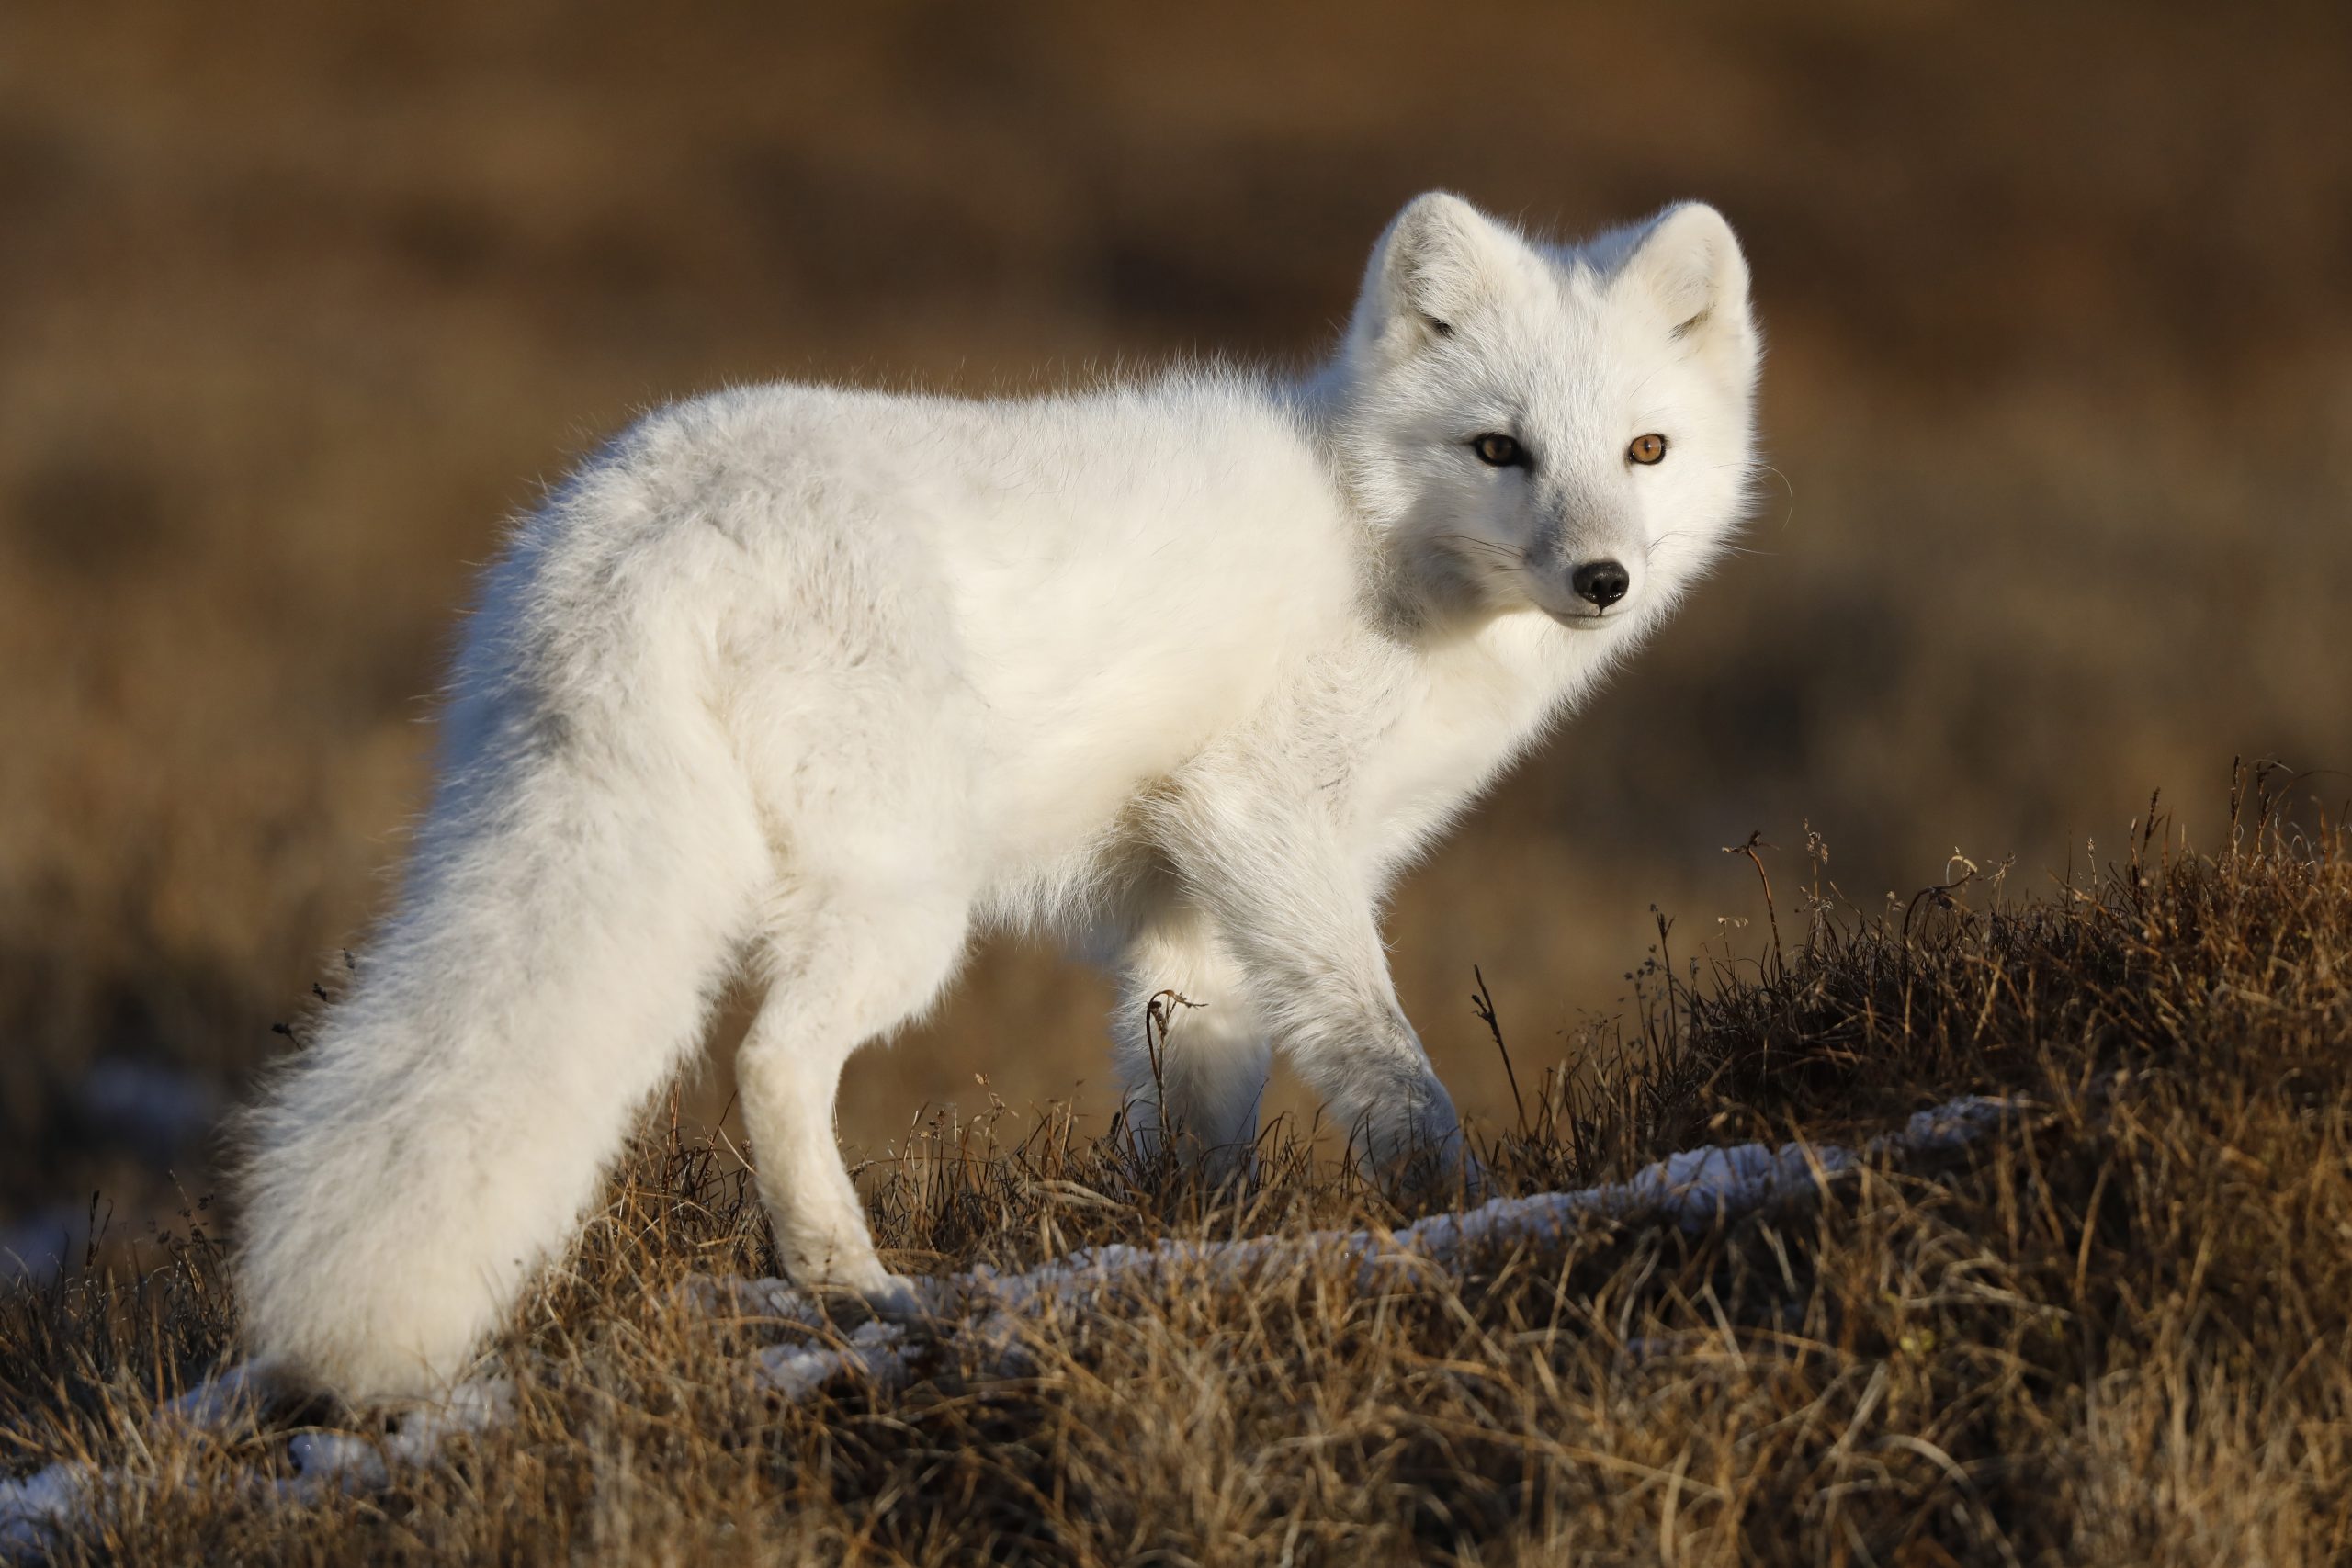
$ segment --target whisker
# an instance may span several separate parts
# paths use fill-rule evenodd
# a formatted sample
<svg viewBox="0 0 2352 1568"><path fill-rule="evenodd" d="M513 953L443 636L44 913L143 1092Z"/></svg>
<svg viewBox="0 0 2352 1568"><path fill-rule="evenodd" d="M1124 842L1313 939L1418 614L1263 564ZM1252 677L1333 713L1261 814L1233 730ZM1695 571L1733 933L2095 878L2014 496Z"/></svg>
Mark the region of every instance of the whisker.
<svg viewBox="0 0 2352 1568"><path fill-rule="evenodd" d="M1711 548L1723 553L1754 558L1773 558L1781 552L1761 549L1738 544L1726 539L1716 542ZM1691 540L1696 537L1690 530L1673 529L1660 534L1650 542L1648 548L1654 551L1659 546L1672 540Z"/></svg>
<svg viewBox="0 0 2352 1568"><path fill-rule="evenodd" d="M1772 475L1781 480L1786 492L1788 503L1779 526L1785 528L1792 519L1796 502L1792 481L1780 469L1771 464L1759 462L1752 465L1754 468Z"/></svg>
<svg viewBox="0 0 2352 1568"><path fill-rule="evenodd" d="M1523 554L1494 542L1458 533L1445 533L1430 536L1432 540L1448 540L1459 542L1487 552L1515 566L1524 563Z"/></svg>

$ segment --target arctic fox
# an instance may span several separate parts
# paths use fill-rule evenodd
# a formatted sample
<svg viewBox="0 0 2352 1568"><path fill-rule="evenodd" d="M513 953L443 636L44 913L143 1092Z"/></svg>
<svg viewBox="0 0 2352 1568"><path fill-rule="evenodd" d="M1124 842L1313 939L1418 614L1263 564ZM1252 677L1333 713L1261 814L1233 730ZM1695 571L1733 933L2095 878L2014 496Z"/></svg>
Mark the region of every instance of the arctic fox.
<svg viewBox="0 0 2352 1568"><path fill-rule="evenodd" d="M1575 247L1534 241L1440 192L1408 204L1377 242L1345 338L1322 371L1296 382L1221 367L1029 400L975 401L785 385L726 391L652 413L586 464L514 536L470 621L444 725L442 767L397 906L308 1052L288 1063L251 1120L240 1274L252 1348L281 1378L358 1402L431 1393L455 1377L536 1269L563 1247L639 1109L696 1043L716 991L745 964L769 985L735 1065L759 1182L784 1265L800 1284L904 1312L914 1298L878 1258L831 1125L846 1058L925 1011L951 979L977 927L1049 927L1125 975L1121 1070L1143 1134L1225 1172L1245 1165L1271 1053L1282 1049L1376 1168L1459 1161L1457 1116L1393 993L1377 915L1387 883L1471 798L1655 625L1746 510L1758 345L1741 249L1715 209L1690 203ZM1148 998L1171 989L1193 1003L1156 1052L1132 1025Z"/></svg>

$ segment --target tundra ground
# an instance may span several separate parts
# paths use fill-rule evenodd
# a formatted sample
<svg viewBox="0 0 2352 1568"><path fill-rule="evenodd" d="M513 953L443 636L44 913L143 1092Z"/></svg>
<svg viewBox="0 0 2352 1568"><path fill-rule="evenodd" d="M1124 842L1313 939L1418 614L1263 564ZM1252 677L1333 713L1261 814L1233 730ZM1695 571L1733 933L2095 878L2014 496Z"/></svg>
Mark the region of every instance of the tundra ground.
<svg viewBox="0 0 2352 1568"><path fill-rule="evenodd" d="M1819 887L1778 892L1760 962L1694 963L1668 926L1638 971L1636 1015L1580 1043L1606 1065L1577 1076L1517 1060L1521 1109L1482 1136L1491 1196L1568 1190L1623 1179L1672 1150L1753 1142L1815 1151L1804 1179L1716 1207L1638 1202L1418 1263L1380 1240L1460 1194L1397 1208L1290 1122L1270 1127L1255 1187L1209 1194L1057 1117L943 1122L864 1170L879 1239L910 1271L1007 1276L1104 1244L1290 1238L1035 1297L1009 1326L976 1292L886 1358L810 1362L789 1352L844 1340L695 1284L775 1272L738 1151L680 1139L658 1111L578 1248L483 1364L512 1391L502 1415L408 1459L376 1427L314 1408L198 1433L157 1409L230 1355L237 1313L205 1214L126 1268L81 1272L0 1302L0 1463L20 1477L62 1461L94 1464L93 1515L48 1542L62 1561L1364 1562L1368 1562L2295 1563L2340 1561L2352 1543L2352 864L2340 830L2290 829L2249 788L2220 851L2199 854L2144 824L2117 863L2023 898L1983 872L1866 917ZM1882 1136L1925 1106L1974 1092L2006 1106L1970 1140L1917 1145ZM351 1483L317 1483L316 1445L329 1429L385 1449ZM1309 1232L1364 1231L1372 1251Z"/></svg>

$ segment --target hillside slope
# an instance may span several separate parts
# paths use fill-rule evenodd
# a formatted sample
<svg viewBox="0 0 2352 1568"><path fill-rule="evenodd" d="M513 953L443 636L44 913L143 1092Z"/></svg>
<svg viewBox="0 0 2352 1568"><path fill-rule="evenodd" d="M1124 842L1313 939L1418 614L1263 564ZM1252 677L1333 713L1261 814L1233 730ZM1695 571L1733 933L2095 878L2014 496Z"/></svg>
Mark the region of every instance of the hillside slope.
<svg viewBox="0 0 2352 1568"><path fill-rule="evenodd" d="M1535 1081L1521 1043L1520 1121L1486 1140L1488 1190L1400 1212L1286 1126L1269 1131L1261 1183L1248 1194L1204 1195L1054 1118L943 1124L867 1173L878 1232L904 1266L936 1277L937 1324L916 1332L820 1324L772 1285L755 1206L727 1152L650 1134L571 1264L525 1311L461 1410L357 1431L316 1410L193 1423L158 1408L222 1362L234 1329L216 1243L201 1230L169 1239L143 1275L82 1275L0 1301L0 1453L23 1516L73 1475L74 1510L54 1535L19 1517L17 1540L73 1560L820 1562L2322 1562L2352 1550L2352 860L2339 833L2289 829L2252 780L2221 852L2194 855L2143 825L2120 863L2029 898L1978 873L1866 919L1816 888L1774 908L1762 962L1693 967L1668 929L1639 976L1645 1005L1601 1070Z"/></svg>

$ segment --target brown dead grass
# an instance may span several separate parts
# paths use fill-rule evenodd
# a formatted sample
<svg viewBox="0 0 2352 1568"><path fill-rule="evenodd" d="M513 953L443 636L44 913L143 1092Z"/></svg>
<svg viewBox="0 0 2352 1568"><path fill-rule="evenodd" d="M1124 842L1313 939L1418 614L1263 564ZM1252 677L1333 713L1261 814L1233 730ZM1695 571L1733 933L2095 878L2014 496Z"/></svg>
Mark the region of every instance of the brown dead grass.
<svg viewBox="0 0 2352 1568"><path fill-rule="evenodd" d="M0 1423L11 1469L79 1453L127 1468L104 1521L63 1549L71 1561L1363 1562L2324 1563L2352 1550L2352 854L2339 829L2295 830L2253 780L2219 852L2195 855L2150 821L2116 864L2023 899L1979 876L1871 918L1811 897L1779 903L1786 958L1701 974L1663 948L1641 972L1645 1002L1611 1072L1582 1089L1555 1073L1487 1150L1499 1185L1526 1191L1618 1177L1672 1148L1750 1136L1851 1141L1926 1103L1972 1089L2026 1095L2033 1110L1962 1152L1885 1159L1695 1233L1638 1214L1593 1223L1557 1247L1517 1247L1362 1290L1352 1265L1306 1250L1238 1280L1165 1277L1029 1323L1027 1375L1008 1376L945 1332L901 1390L843 1375L808 1404L779 1404L746 1380L745 1357L783 1325L689 1309L684 1280L771 1268L742 1173L710 1149L650 1134L568 1269L528 1305L500 1353L519 1382L519 1417L371 1494L261 1506L238 1478L285 1472L286 1423L201 1441L159 1432L152 1404L221 1356L234 1327L212 1242L182 1237L151 1272L94 1274L0 1303ZM1396 1223L1402 1213L1279 1129L1256 1190L1209 1197L1057 1122L1004 1144L986 1120L936 1127L867 1175L877 1231L910 1268L1023 1267L1090 1243Z"/></svg>

